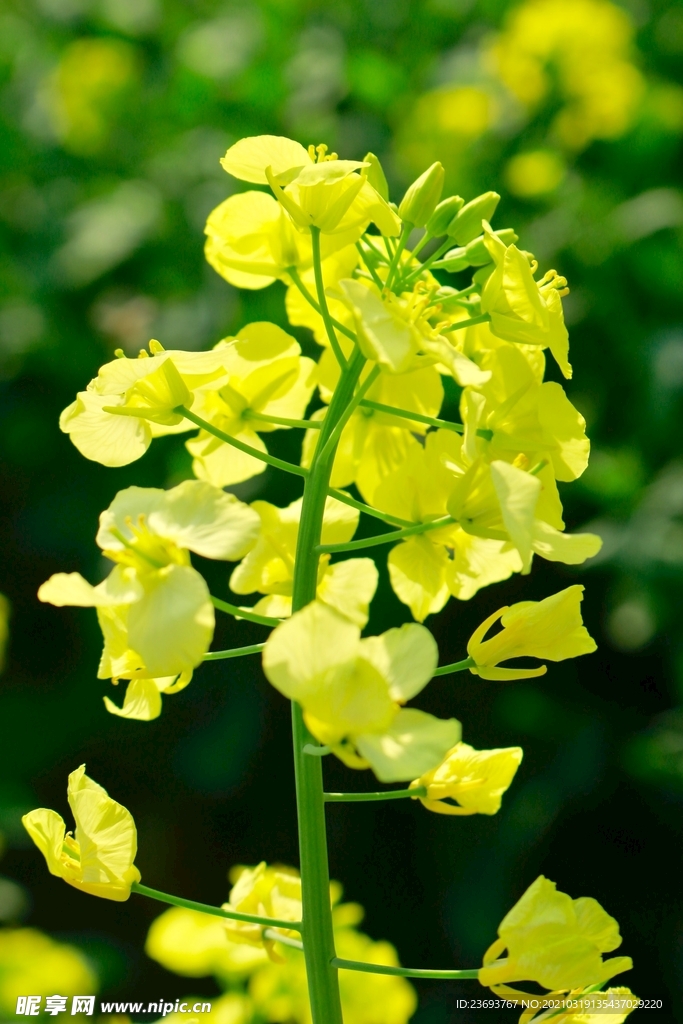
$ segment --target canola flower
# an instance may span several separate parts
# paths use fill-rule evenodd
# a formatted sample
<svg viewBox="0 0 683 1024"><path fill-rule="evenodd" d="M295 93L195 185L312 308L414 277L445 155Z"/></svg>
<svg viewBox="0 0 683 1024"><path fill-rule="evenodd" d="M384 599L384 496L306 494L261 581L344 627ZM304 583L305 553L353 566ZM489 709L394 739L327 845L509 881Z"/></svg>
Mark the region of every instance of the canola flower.
<svg viewBox="0 0 683 1024"><path fill-rule="evenodd" d="M613 952L622 942L618 924L595 899L584 897L574 899L556 889L556 884L540 875L505 917L498 928L498 937L485 953L479 975L481 984L500 994L520 996L520 992L509 988L510 983L535 982L551 991L582 991L591 986L603 984L619 973L632 968L631 957L619 956L603 960L603 954Z"/></svg>
<svg viewBox="0 0 683 1024"><path fill-rule="evenodd" d="M0 928L0 1010L6 1020L15 1015L18 997L30 993L46 997L58 992L69 997L77 994L96 992L99 986L97 977L87 958L74 946L57 941L35 928Z"/></svg>
<svg viewBox="0 0 683 1024"><path fill-rule="evenodd" d="M45 858L50 873L84 892L119 902L129 899L132 884L140 881L140 872L134 864L137 848L137 834L133 817L127 809L109 797L105 790L85 774L85 764L69 774L67 791L69 804L76 824L75 834L66 831L64 820L57 812L42 807L23 816L22 821L28 833Z"/></svg>
<svg viewBox="0 0 683 1024"><path fill-rule="evenodd" d="M116 567L103 582L93 587L78 573L57 573L40 587L39 600L59 606L95 607L105 641L97 677L131 680L121 709L105 697L107 710L124 717L148 720L161 714L161 693L175 692L189 683L194 669L201 662L211 643L216 617L205 580L190 563L190 552L214 559L237 560L257 541L259 522L257 514L238 499L203 481L186 481L167 492L153 488L130 487L120 492L101 517L96 542Z"/></svg>
<svg viewBox="0 0 683 1024"><path fill-rule="evenodd" d="M490 227L501 196L492 189L472 198L444 194L445 167L437 160L412 183L399 203L390 203L386 178L375 155L352 161L280 136L240 139L223 156L222 167L237 180L260 186L228 197L207 218L206 258L218 274L237 287L260 290L280 279L286 287L285 309L291 325L312 331L319 357L303 356L298 341L273 323L251 323L207 352L167 350L156 340L134 360L117 353L61 415L60 426L85 457L116 468L140 459L156 437L198 431L186 443L195 477L167 490L131 487L119 493L101 519L96 543L115 568L95 587L77 573L58 573L41 586L38 598L51 604L96 607L105 642L98 677L129 681L122 707L104 698L112 714L143 721L159 716L162 696L185 687L202 662L261 654L265 677L291 705L302 873L266 862L234 871L228 901L218 908L142 886L135 865L135 827L129 814L79 771L71 775L69 794L77 825L74 839L54 811L37 810L24 818L52 873L89 892L121 901L132 891L173 905L149 931L149 956L189 978L212 974L231 990L217 1012L224 1024L282 1020L311 1024L407 1024L416 1004L407 976L466 978L518 999L510 984L532 982L551 990L608 1000L601 988L631 963L628 957L602 958L621 943L617 925L593 899L572 900L541 876L506 917L480 968L436 971L401 967L394 946L370 940L354 928L363 914L328 881L324 803L413 798L435 813L456 817L497 814L523 757L520 746L478 750L463 742L457 718L438 718L418 706L431 677L466 671L492 681L542 676L548 666L517 667L518 657L557 662L596 650L581 617L582 585L576 584L544 599L502 607L474 630L462 661L438 667L437 641L422 623L453 598L469 601L483 587L532 570L534 556L577 566L600 551L600 536L566 532L558 483L571 483L583 474L591 451L584 420L559 383L544 380L547 349L566 379L572 374L562 303L568 283L554 268L542 274L512 227ZM416 621L364 637L379 579L374 547L385 547L391 587ZM261 475L267 466L295 477L304 492L283 508L261 498L248 506L223 489ZM324 793L322 759L330 753L351 769L372 771L380 783L407 785L378 792ZM262 642L211 652L216 610L269 630ZM260 595L252 608L211 596L190 555L236 563L228 576L232 595ZM269 451L263 438L277 430L293 431L302 442L291 462ZM444 396L458 387L461 423L442 416ZM377 532L357 529L362 515Z"/></svg>

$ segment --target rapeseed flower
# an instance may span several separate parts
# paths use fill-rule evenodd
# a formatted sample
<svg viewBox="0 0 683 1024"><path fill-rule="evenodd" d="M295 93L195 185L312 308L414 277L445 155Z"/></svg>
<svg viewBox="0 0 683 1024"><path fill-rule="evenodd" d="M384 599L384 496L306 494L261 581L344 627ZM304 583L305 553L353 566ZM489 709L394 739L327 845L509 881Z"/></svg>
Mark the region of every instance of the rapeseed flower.
<svg viewBox="0 0 683 1024"><path fill-rule="evenodd" d="M75 947L55 940L35 928L1 928L0 933L0 1011L7 1020L15 1016L18 998L29 993L47 997L59 992L68 997L81 993L95 993L98 988L98 980L85 956Z"/></svg>
<svg viewBox="0 0 683 1024"><path fill-rule="evenodd" d="M190 552L220 560L238 560L257 542L259 515L233 496L201 481L186 481L171 490L131 487L119 492L107 511L102 514L96 540L106 557L117 564L108 577L95 587L77 573L57 573L39 588L39 600L59 606L95 607L104 637L104 647L97 678L131 679L122 710L105 698L107 709L124 717L148 720L160 714L162 692L173 692L187 684L210 645L214 627L214 613L205 579L190 565Z"/></svg>
<svg viewBox="0 0 683 1024"><path fill-rule="evenodd" d="M140 873L134 864L137 847L137 833L132 816L126 808L109 797L105 790L85 774L85 765L81 765L68 777L68 800L76 825L75 835L66 832L64 820L56 811L42 808L30 812L21 818L25 828L45 858L50 873L84 892L116 901L128 900L132 884L140 881Z"/></svg>
<svg viewBox="0 0 683 1024"><path fill-rule="evenodd" d="M483 965L479 972L479 982L497 994L519 996L524 994L508 987L509 983L525 981L534 982L554 992L583 990L589 986L600 985L633 966L631 958L623 956L603 960L603 954L614 951L622 942L617 921L608 914L595 899L585 897L574 899L556 889L556 884L540 875L504 918L498 930L499 937L484 954Z"/></svg>
<svg viewBox="0 0 683 1024"><path fill-rule="evenodd" d="M291 613L295 558L302 503L301 497L283 509L264 501L253 502L251 508L260 516L261 524L258 541L232 573L229 587L236 594L262 593L266 595L251 609L259 614L280 618L288 617ZM367 623L370 603L376 590L378 575L374 561L369 558L350 559L330 565L330 554L320 557L318 573L318 599L334 608L362 628ZM320 541L325 544L346 542L352 538L358 525L359 511L329 496L326 502Z"/></svg>
<svg viewBox="0 0 683 1024"><path fill-rule="evenodd" d="M382 782L410 780L435 766L460 737L460 725L455 719L441 720L418 710L400 707L423 689L435 671L438 653L433 637L424 627L412 624L389 630L380 636L361 639L359 627L317 600L277 627L269 637L262 657L266 677L283 695L301 703L308 728L322 743L331 745L338 756L352 767L371 767Z"/></svg>
<svg viewBox="0 0 683 1024"><path fill-rule="evenodd" d="M500 808L503 795L509 787L522 760L523 752L520 747L486 750L476 750L467 744L460 742L447 753L442 763L411 783L411 788L422 787L427 788L427 796L419 798L427 809L447 815L495 814Z"/></svg>
<svg viewBox="0 0 683 1024"><path fill-rule="evenodd" d="M493 680L511 680L543 675L547 670L546 666L534 669L499 668L500 663L517 657L533 657L556 662L594 652L597 646L583 624L580 607L583 596L584 586L574 585L539 602L527 601L504 607L491 615L476 629L467 645L468 654L475 664L469 671L483 678ZM487 632L499 619L503 629L488 640L484 639Z"/></svg>

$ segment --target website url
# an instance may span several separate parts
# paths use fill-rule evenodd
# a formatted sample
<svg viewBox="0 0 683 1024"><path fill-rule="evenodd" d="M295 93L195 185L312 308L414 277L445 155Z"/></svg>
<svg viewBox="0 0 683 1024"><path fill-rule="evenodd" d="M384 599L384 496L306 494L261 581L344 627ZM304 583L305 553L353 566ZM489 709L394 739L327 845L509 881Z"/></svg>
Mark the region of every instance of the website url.
<svg viewBox="0 0 683 1024"><path fill-rule="evenodd" d="M151 1002L146 1004L141 1002L100 1002L101 1013L125 1014L138 1013L148 1014L153 1013L165 1016L171 1013L191 1013L198 1014L211 1012L212 1004L208 1002L196 1002L192 1004L177 1000L173 1002Z"/></svg>

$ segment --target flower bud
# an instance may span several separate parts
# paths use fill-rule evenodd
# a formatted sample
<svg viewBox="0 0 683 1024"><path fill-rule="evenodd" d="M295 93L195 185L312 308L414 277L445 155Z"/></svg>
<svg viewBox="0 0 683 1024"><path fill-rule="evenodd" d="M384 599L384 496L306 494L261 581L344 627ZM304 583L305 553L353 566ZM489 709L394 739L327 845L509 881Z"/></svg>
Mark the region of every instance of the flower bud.
<svg viewBox="0 0 683 1024"><path fill-rule="evenodd" d="M426 233L434 237L439 237L446 234L449 225L464 204L464 200L458 196L452 196L439 203L434 212L427 222L426 227Z"/></svg>
<svg viewBox="0 0 683 1024"><path fill-rule="evenodd" d="M459 245L463 246L482 233L482 220L490 220L494 213L500 199L500 194L490 191L477 197L463 207L451 223L448 229L448 234L453 237Z"/></svg>
<svg viewBox="0 0 683 1024"><path fill-rule="evenodd" d="M433 264L433 269L442 269L451 273L455 273L467 269L469 262L464 247L450 249L440 260Z"/></svg>
<svg viewBox="0 0 683 1024"><path fill-rule="evenodd" d="M483 233L468 243L465 250L469 265L474 266L483 266L491 262L491 256L484 242ZM506 247L517 242L518 236L512 228L496 230L494 233Z"/></svg>
<svg viewBox="0 0 683 1024"><path fill-rule="evenodd" d="M399 215L404 223L408 223L415 227L424 227L434 212L441 195L443 188L445 172L441 163L437 161L430 166L407 190L399 207Z"/></svg>
<svg viewBox="0 0 683 1024"><path fill-rule="evenodd" d="M363 162L369 165L367 168L367 179L370 184L386 202L389 198L389 190L386 178L379 158L370 151L365 156Z"/></svg>

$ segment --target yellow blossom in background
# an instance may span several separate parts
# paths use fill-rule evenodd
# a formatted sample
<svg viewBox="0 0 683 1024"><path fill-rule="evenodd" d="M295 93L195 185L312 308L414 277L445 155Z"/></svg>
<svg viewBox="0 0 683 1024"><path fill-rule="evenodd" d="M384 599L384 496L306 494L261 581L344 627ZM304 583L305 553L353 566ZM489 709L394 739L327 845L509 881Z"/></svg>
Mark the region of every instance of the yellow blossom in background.
<svg viewBox="0 0 683 1024"><path fill-rule="evenodd" d="M506 184L511 193L522 198L531 198L553 192L563 180L566 170L564 161L558 153L548 150L536 150L517 154L508 161L504 173Z"/></svg>
<svg viewBox="0 0 683 1024"><path fill-rule="evenodd" d="M4 595L0 594L0 672L2 672L5 666L6 652L9 639L9 622L11 611L11 607L9 601Z"/></svg>
<svg viewBox="0 0 683 1024"><path fill-rule="evenodd" d="M508 89L532 112L558 88L561 105L551 129L557 140L571 150L581 150L594 139L610 139L622 135L631 123L644 88L642 75L631 59L634 28L628 12L608 0L528 0L510 11L503 31L489 43L488 59L491 67Z"/></svg>
<svg viewBox="0 0 683 1024"><path fill-rule="evenodd" d="M251 999L246 995L240 992L228 992L217 998L189 994L180 1000L180 1005L187 1004L185 1011L166 1013L160 1019L171 1024L190 1024L194 1021L200 1020L208 1024L261 1024L255 1018ZM210 1010L201 1012L193 1017L192 1008L197 1004L210 1006ZM160 1010L163 1006L163 999L160 1004Z"/></svg>
<svg viewBox="0 0 683 1024"><path fill-rule="evenodd" d="M223 909L295 922L302 920L301 880L298 872L294 869L282 866L269 866L263 862L253 868L245 867L234 868L230 873L234 884L227 903L223 904ZM280 955L276 953L273 939L264 937L262 925L226 919L223 924L231 941L264 948L269 957L277 962L281 961ZM281 935L299 938L301 934L297 930L274 928Z"/></svg>
<svg viewBox="0 0 683 1024"><path fill-rule="evenodd" d="M606 913L595 899L584 897L574 899L556 889L556 884L540 875L504 918L498 929L499 938L486 951L479 973L479 982L498 994L520 996L520 992L508 987L509 983L524 981L535 982L552 991L580 990L606 982L615 975L632 968L630 957L621 956L603 960L602 954L611 952L620 946L622 941L617 921Z"/></svg>
<svg viewBox="0 0 683 1024"><path fill-rule="evenodd" d="M248 594L256 591L267 595L252 608L259 614L280 618L290 616L295 557L302 500L298 499L283 510L263 500L254 502L250 507L260 516L261 526L257 543L236 568L230 578L230 588L236 594ZM319 561L318 584L318 599L332 607L362 627L367 623L370 603L377 587L378 574L374 561L369 558L349 559L330 565L330 555L323 555ZM323 544L347 542L352 538L358 525L359 511L329 496L326 501L321 538Z"/></svg>
<svg viewBox="0 0 683 1024"><path fill-rule="evenodd" d="M95 994L99 988L98 979L86 957L75 947L55 940L35 928L2 928L0 932L0 1011L7 1020L15 1015L18 997L29 993L42 996L49 996L57 992L68 997L79 994Z"/></svg>
<svg viewBox="0 0 683 1024"><path fill-rule="evenodd" d="M335 753L351 767L371 767L382 782L410 780L435 766L460 737L460 724L455 719L441 720L417 709L400 707L423 689L436 669L438 653L432 635L422 626L410 624L361 640L359 627L317 600L278 626L269 637L263 655L264 672L272 685L287 697L301 703L308 728L322 743L332 745Z"/></svg>
<svg viewBox="0 0 683 1024"><path fill-rule="evenodd" d="M536 669L511 669L498 667L501 662L518 657L531 657L559 661L593 652L597 646L583 624L580 606L583 599L584 586L574 585L539 602L525 601L500 609L487 618L475 631L467 645L468 654L476 665L469 670L485 679L504 680L526 678L544 674L547 670L546 665ZM500 619L502 630L489 639L484 639L487 632Z"/></svg>
<svg viewBox="0 0 683 1024"><path fill-rule="evenodd" d="M65 880L69 884L87 893L116 901L124 901L129 898L132 883L140 881L140 873L134 864L137 847L137 835L134 820L127 809L109 797L105 790L86 775L84 764L68 776L68 800L76 825L75 836L66 832L64 820L55 811L43 808L29 812L21 818L25 828L45 858L50 873Z"/></svg>
<svg viewBox="0 0 683 1024"><path fill-rule="evenodd" d="M105 641L97 678L131 679L122 709L105 697L106 709L124 717L147 720L157 717L161 710L161 692L174 692L186 685L211 644L215 620L209 592L203 577L190 565L190 552L220 560L238 560L255 544L260 521L256 513L233 496L201 481L185 481L172 490L132 487L120 492L102 516L96 540L106 556L117 564L105 581L93 587L78 573L58 573L39 588L39 600L59 606L95 607Z"/></svg>
<svg viewBox="0 0 683 1024"><path fill-rule="evenodd" d="M178 907L172 907L156 918L150 927L145 946L145 951L149 957L174 973L189 977L203 977L212 974L222 979L236 978L248 975L254 968L268 959L265 950L242 942L231 941L225 926L225 919Z"/></svg>
<svg viewBox="0 0 683 1024"><path fill-rule="evenodd" d="M488 750L477 750L462 742L457 744L449 751L441 764L412 782L410 788L423 787L427 788L427 797L418 797L427 809L447 815L495 814L500 808L503 795L510 785L524 754L520 747Z"/></svg>
<svg viewBox="0 0 683 1024"><path fill-rule="evenodd" d="M87 156L101 152L109 140L114 118L122 111L124 102L139 79L139 61L135 49L121 39L86 37L72 41L62 52L59 63L45 83L43 100L48 110L56 132L65 148L75 153Z"/></svg>

